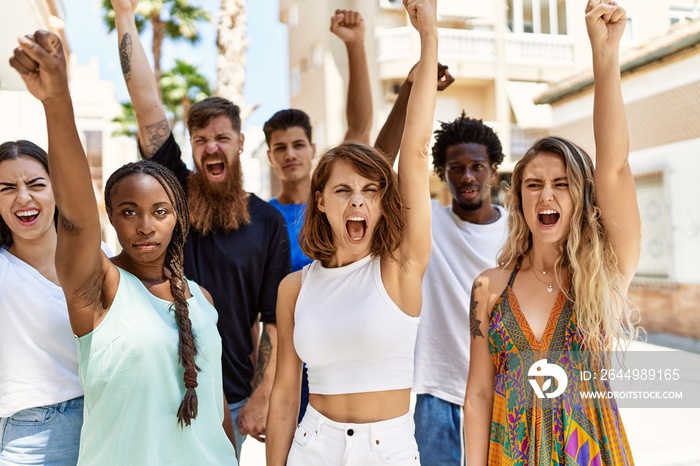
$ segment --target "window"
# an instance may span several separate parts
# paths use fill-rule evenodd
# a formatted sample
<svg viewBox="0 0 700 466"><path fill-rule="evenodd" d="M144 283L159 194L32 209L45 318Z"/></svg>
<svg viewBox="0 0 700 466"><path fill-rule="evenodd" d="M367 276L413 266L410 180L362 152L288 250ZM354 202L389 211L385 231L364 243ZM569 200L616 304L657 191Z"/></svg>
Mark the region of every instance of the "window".
<svg viewBox="0 0 700 466"><path fill-rule="evenodd" d="M299 95L301 88L300 89L301 84L300 81L301 77L301 73L299 67L293 67L290 72L290 92L292 97L295 97Z"/></svg>
<svg viewBox="0 0 700 466"><path fill-rule="evenodd" d="M567 35L566 0L507 0L508 16L508 27L511 32L522 33Z"/></svg>
<svg viewBox="0 0 700 466"><path fill-rule="evenodd" d="M92 179L98 188L102 188L102 131L84 131L85 139L85 149L87 158L90 168Z"/></svg>
<svg viewBox="0 0 700 466"><path fill-rule="evenodd" d="M635 278L660 279L666 280L670 278L672 262L672 234L670 220L668 212L663 173L659 172L635 176L635 180L642 227L642 245L639 263Z"/></svg>
<svg viewBox="0 0 700 466"><path fill-rule="evenodd" d="M673 25L681 22L690 21L700 18L700 5L696 5L692 6L671 6L669 9L669 14L670 24Z"/></svg>

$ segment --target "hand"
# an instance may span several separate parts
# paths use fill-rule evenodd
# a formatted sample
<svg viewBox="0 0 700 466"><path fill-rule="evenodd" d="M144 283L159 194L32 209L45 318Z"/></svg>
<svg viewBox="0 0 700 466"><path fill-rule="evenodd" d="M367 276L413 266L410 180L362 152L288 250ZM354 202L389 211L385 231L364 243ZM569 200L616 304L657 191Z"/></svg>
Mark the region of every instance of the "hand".
<svg viewBox="0 0 700 466"><path fill-rule="evenodd" d="M404 7L405 7L412 25L419 33L426 33L431 32L437 34L437 24L435 0L403 0Z"/></svg>
<svg viewBox="0 0 700 466"><path fill-rule="evenodd" d="M138 0L111 0L111 4L114 11L116 15L123 15L128 14L135 15L138 5Z"/></svg>
<svg viewBox="0 0 700 466"><path fill-rule="evenodd" d="M255 390L251 395L247 403L240 410L237 423L237 427L242 435L250 435L257 440L264 443L265 439L267 414L268 414L269 402L263 395L261 390Z"/></svg>
<svg viewBox="0 0 700 466"><path fill-rule="evenodd" d="M365 34L365 23L362 16L359 12L351 10L337 9L331 19L330 31L341 39L345 43L364 42Z"/></svg>
<svg viewBox="0 0 700 466"><path fill-rule="evenodd" d="M623 35L627 20L626 11L613 0L589 0L586 9L586 22L588 34L593 48L600 47L612 47L617 48Z"/></svg>
<svg viewBox="0 0 700 466"><path fill-rule="evenodd" d="M455 78L450 74L448 69L449 67L438 62L437 77L437 90L442 91L448 88L451 84L455 82ZM417 67L418 63L415 63L411 69L406 79L407 82L411 84L415 81L415 71Z"/></svg>
<svg viewBox="0 0 700 466"><path fill-rule="evenodd" d="M69 94L64 51L59 37L55 34L47 31L40 30L31 35L22 36L18 39L20 44L14 51L13 55L10 59L10 65L17 70L24 81L29 92L40 101L45 102L51 99Z"/></svg>

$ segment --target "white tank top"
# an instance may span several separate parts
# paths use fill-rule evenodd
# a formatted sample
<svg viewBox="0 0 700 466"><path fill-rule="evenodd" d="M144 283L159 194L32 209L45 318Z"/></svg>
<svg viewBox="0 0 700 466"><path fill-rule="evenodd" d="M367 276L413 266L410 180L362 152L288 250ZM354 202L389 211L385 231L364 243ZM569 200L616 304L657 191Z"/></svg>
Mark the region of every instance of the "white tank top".
<svg viewBox="0 0 700 466"><path fill-rule="evenodd" d="M31 266L9 252L5 247L0 247L0 418L9 417L22 410L61 402L83 395L77 373L77 349L70 323L65 299L62 289L47 279Z"/></svg>
<svg viewBox="0 0 700 466"><path fill-rule="evenodd" d="M310 393L328 395L358 393L411 388L413 380L414 354L419 318L407 315L391 300L384 287L381 277L380 258L368 256L349 265L335 268L324 268L318 260L304 267L302 274L302 284L295 309L294 345L298 355L307 364Z"/></svg>

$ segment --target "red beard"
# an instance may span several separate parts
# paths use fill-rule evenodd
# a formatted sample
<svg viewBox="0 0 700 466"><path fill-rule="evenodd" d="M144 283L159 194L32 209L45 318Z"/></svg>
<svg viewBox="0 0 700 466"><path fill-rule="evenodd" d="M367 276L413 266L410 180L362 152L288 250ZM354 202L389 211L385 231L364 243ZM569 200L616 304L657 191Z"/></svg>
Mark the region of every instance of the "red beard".
<svg viewBox="0 0 700 466"><path fill-rule="evenodd" d="M218 231L226 233L237 230L240 226L250 223L250 213L248 208L249 196L243 189L243 179L240 160L232 166L227 164L226 169L226 177L224 181L219 183L210 182L202 171L193 172L188 179L188 203L191 225L204 236L211 232Z"/></svg>

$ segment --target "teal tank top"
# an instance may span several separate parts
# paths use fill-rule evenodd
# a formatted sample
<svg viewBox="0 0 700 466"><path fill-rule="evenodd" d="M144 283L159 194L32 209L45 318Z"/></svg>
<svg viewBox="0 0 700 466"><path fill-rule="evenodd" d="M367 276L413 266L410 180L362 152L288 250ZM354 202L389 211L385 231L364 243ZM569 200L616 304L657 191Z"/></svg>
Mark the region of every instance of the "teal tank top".
<svg viewBox="0 0 700 466"><path fill-rule="evenodd" d="M78 466L107 466L237 465L234 450L222 427L224 410L221 362L222 348L217 326L218 314L195 283L187 280L192 296L187 300L197 347L196 363L201 370L198 374L198 414L190 426L182 427L178 424L177 412L185 392L183 377L184 370L178 361L178 332L174 311L170 310L172 303L152 295L137 277L119 267L120 281L114 301L103 321L91 333L78 338L79 378L85 392L84 416Z"/></svg>

